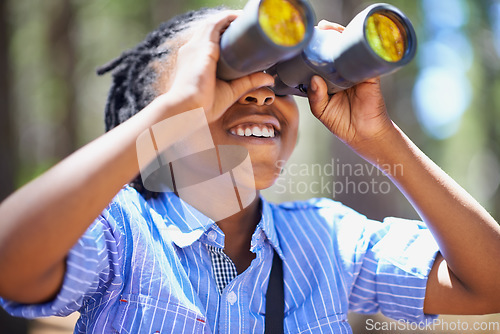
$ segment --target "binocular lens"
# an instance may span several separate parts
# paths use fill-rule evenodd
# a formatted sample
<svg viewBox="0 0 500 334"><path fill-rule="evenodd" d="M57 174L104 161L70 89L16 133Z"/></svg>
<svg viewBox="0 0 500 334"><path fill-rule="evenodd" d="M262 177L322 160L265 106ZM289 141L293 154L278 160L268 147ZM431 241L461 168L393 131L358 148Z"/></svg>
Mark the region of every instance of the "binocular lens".
<svg viewBox="0 0 500 334"><path fill-rule="evenodd" d="M389 62L397 62L401 60L405 54L408 45L406 33L400 22L385 15L378 13L374 13L366 20L366 37L370 46L377 55Z"/></svg>
<svg viewBox="0 0 500 334"><path fill-rule="evenodd" d="M286 47L298 45L304 38L306 33L306 27L307 23L300 7L296 6L289 1L283 0L263 0L260 5L259 10L259 23L262 29L265 33L275 44Z"/></svg>

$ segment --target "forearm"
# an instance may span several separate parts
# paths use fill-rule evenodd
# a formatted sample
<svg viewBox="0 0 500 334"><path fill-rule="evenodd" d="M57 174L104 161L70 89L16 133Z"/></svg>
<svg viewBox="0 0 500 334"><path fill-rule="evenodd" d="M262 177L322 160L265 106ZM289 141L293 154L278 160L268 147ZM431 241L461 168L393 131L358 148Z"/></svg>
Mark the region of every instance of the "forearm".
<svg viewBox="0 0 500 334"><path fill-rule="evenodd" d="M380 89L379 80L373 79L359 84L352 89L337 93L330 98L327 94L327 87L324 81L317 77L313 77L308 95L312 113L333 133L366 160L376 165L385 172L405 195L424 220L438 243L445 261L438 257L429 275L424 306L427 313L452 313L456 314L500 312L500 287L496 282L500 274L500 266L496 263L500 255L500 228L494 220L473 198L427 157L393 124L388 115Z"/></svg>
<svg viewBox="0 0 500 334"><path fill-rule="evenodd" d="M483 296L489 296L498 300L500 296L500 291L497 281L500 276L500 266L496 263L500 255L500 230L498 225L492 217L462 188L418 149L398 128L394 126L394 130L389 132L378 145L371 145L372 149L363 149L361 154L384 170L410 201L432 232L451 271L460 281L468 292Z"/></svg>
<svg viewBox="0 0 500 334"><path fill-rule="evenodd" d="M139 172L139 165L137 160L136 141L139 135L164 118L165 108L170 109L170 114L182 113L183 105L163 96L128 121L100 137L74 153L41 176L26 185L13 194L0 205L0 282L0 295L28 302L49 297L51 289L54 294L58 286L65 257L69 250L121 188ZM163 144L167 146L175 141L176 134L172 133ZM35 284L45 288L32 290L28 287ZM152 154L142 159L154 159L156 155Z"/></svg>

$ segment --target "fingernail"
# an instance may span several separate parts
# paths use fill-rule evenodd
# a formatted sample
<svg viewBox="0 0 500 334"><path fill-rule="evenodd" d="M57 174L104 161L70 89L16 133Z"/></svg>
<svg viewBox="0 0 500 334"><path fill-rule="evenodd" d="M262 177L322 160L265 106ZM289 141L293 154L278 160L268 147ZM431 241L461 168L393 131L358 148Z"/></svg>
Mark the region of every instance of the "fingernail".
<svg viewBox="0 0 500 334"><path fill-rule="evenodd" d="M314 79L313 80L312 78L310 87L313 92L316 92L318 88L318 86Z"/></svg>

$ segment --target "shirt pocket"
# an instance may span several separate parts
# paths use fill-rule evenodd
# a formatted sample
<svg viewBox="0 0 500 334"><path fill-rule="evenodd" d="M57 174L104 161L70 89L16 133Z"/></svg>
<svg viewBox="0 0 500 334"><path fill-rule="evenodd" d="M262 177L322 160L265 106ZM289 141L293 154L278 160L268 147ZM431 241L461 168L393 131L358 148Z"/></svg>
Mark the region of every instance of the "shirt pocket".
<svg viewBox="0 0 500 334"><path fill-rule="evenodd" d="M209 332L205 317L177 303L168 302L152 298L148 296L133 294L125 294L120 297L117 313L112 324L113 328L119 333L132 333L136 334L149 333L204 333Z"/></svg>
<svg viewBox="0 0 500 334"><path fill-rule="evenodd" d="M339 313L308 322L309 323L300 323L296 328L289 327L287 332L288 334L297 333L303 334L330 333L352 333L352 330L347 320L347 314Z"/></svg>

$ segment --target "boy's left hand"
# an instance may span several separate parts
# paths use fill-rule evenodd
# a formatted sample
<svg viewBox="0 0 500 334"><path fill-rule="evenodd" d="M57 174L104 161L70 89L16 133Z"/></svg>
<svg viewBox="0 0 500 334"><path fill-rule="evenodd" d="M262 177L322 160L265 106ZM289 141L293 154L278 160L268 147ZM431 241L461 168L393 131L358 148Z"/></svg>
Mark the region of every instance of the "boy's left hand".
<svg viewBox="0 0 500 334"><path fill-rule="evenodd" d="M380 82L379 78L371 79L361 83L349 89L337 93L332 96L327 95L327 88L326 84L322 78L318 76L314 76L311 81L310 89L308 91L308 97L312 113L333 133L341 140L363 156L363 149L367 149L370 144L382 138L388 130L393 129L393 125L387 113L385 103L380 88ZM337 24L322 20L318 25L318 29L333 30L341 32L345 29Z"/></svg>

